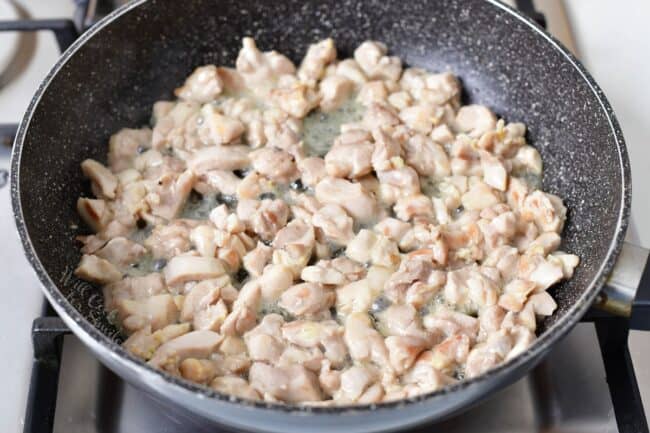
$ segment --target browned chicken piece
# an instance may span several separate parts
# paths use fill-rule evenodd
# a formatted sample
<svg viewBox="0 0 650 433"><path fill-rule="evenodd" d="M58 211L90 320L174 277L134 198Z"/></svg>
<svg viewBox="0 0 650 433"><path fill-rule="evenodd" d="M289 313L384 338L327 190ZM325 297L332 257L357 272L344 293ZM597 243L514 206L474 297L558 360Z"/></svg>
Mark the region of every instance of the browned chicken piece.
<svg viewBox="0 0 650 433"><path fill-rule="evenodd" d="M403 152L400 143L390 135L383 130L379 128L372 131L372 136L375 143L371 161L373 169L377 172L398 168L403 162L401 158Z"/></svg>
<svg viewBox="0 0 650 433"><path fill-rule="evenodd" d="M389 239L395 242L399 242L405 235L412 226L408 223L404 222L395 218L390 217L384 219L375 225L374 230L379 233L383 235Z"/></svg>
<svg viewBox="0 0 650 433"><path fill-rule="evenodd" d="M140 149L144 149L151 146L152 132L150 128L134 129L124 128L111 136L109 142L108 163L111 170L115 173L132 167L134 158L138 153Z"/></svg>
<svg viewBox="0 0 650 433"><path fill-rule="evenodd" d="M211 104L205 104L200 111L202 120L202 124L199 128L198 133L206 145L226 145L236 141L245 131L245 125L239 120L226 115L220 112L218 108Z"/></svg>
<svg viewBox="0 0 650 433"><path fill-rule="evenodd" d="M414 363L418 355L429 346L428 341L420 337L416 337L408 335L406 336L388 336L385 341L389 354L389 359L392 367L398 375L407 371Z"/></svg>
<svg viewBox="0 0 650 433"><path fill-rule="evenodd" d="M109 261L94 255L88 255L84 254L79 264L73 273L78 277L91 282L99 284L108 284L120 280L122 277L122 273Z"/></svg>
<svg viewBox="0 0 650 433"><path fill-rule="evenodd" d="M253 389L246 380L238 376L220 376L222 377L217 377L210 383L210 387L215 390L225 394L251 400L259 400L260 396L258 392Z"/></svg>
<svg viewBox="0 0 650 433"><path fill-rule="evenodd" d="M91 159L86 159L81 164L81 168L84 175L91 180L91 187L96 197L103 198L114 199L115 197L118 181L115 175L110 170L100 163Z"/></svg>
<svg viewBox="0 0 650 433"><path fill-rule="evenodd" d="M176 89L174 93L178 98L204 104L215 100L221 93L223 89L223 82L219 75L216 65L206 65L196 68L193 72L186 80L182 87Z"/></svg>
<svg viewBox="0 0 650 433"><path fill-rule="evenodd" d="M83 220L93 231L98 232L103 231L113 218L113 213L110 209L105 201L100 199L95 199L79 198L77 202L77 211Z"/></svg>
<svg viewBox="0 0 650 433"><path fill-rule="evenodd" d="M410 221L416 219L427 221L431 219L434 215L432 202L430 198L422 194L412 195L398 198L394 206L395 215L402 221Z"/></svg>
<svg viewBox="0 0 650 433"><path fill-rule="evenodd" d="M407 385L406 389L407 391L405 396L411 396L427 392L434 391L453 382L451 378L435 368L433 361L433 353L430 351L424 351L417 359L413 366L404 376L404 381ZM401 395L399 398L403 398Z"/></svg>
<svg viewBox="0 0 650 433"><path fill-rule="evenodd" d="M297 73L299 79L306 82L319 80L323 76L326 66L335 60L337 54L334 42L331 38L329 38L310 45L306 54L301 63Z"/></svg>
<svg viewBox="0 0 650 433"><path fill-rule="evenodd" d="M319 105L321 99L321 95L307 85L296 80L293 80L283 86L271 90L270 95L270 99L276 106L290 115L297 118L304 118L311 110Z"/></svg>
<svg viewBox="0 0 650 433"><path fill-rule="evenodd" d="M220 299L221 289L228 282L224 280L226 279L219 278L215 279L210 279L201 281L194 285L186 292L180 316L180 320L184 322L188 322L193 320L197 312L215 303Z"/></svg>

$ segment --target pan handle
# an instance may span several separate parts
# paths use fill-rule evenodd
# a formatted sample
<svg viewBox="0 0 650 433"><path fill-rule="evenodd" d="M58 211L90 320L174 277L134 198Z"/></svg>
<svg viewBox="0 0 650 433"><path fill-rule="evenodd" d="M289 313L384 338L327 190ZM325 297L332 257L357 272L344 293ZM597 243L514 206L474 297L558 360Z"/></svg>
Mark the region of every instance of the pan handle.
<svg viewBox="0 0 650 433"><path fill-rule="evenodd" d="M593 307L597 308L618 316L630 318L630 329L650 330L650 264L648 260L650 250L625 242L614 268L597 299Z"/></svg>

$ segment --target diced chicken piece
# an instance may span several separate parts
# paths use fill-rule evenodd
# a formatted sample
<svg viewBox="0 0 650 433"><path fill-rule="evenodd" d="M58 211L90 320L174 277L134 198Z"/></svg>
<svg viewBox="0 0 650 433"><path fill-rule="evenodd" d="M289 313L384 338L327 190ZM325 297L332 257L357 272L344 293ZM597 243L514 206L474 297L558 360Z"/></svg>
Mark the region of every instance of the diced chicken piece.
<svg viewBox="0 0 650 433"><path fill-rule="evenodd" d="M383 81L376 80L368 82L362 84L361 88L357 97L357 102L365 106L369 106L373 103L383 102L387 100L388 93L387 89Z"/></svg>
<svg viewBox="0 0 650 433"><path fill-rule="evenodd" d="M497 304L497 283L482 273L474 265L448 272L447 281L444 290L445 299L452 305L462 308L466 311L476 311L483 307Z"/></svg>
<svg viewBox="0 0 650 433"><path fill-rule="evenodd" d="M233 306L233 311L227 316L219 331L224 335L230 336L235 335L242 335L247 331L253 328L256 324L256 320L257 316L256 311L252 308L244 306L236 309Z"/></svg>
<svg viewBox="0 0 650 433"><path fill-rule="evenodd" d="M392 107L378 103L372 103L365 112L362 120L362 124L367 130L371 131L379 128L395 126L401 123L400 119L395 111Z"/></svg>
<svg viewBox="0 0 650 433"><path fill-rule="evenodd" d="M285 87L276 88L270 91L271 99L275 105L288 114L299 119L305 117L313 108L317 107L321 99L321 95L304 83L296 81Z"/></svg>
<svg viewBox="0 0 650 433"><path fill-rule="evenodd" d="M440 288L444 285L445 281L444 273L434 270L432 261L415 256L414 258L406 259L401 263L399 270L390 276L384 287L385 296L394 303L404 303L407 297L407 293L414 284L419 283L423 284L427 289L428 294L427 297L433 297Z"/></svg>
<svg viewBox="0 0 650 433"><path fill-rule="evenodd" d="M251 153L250 157L252 161L253 167L256 171L267 178L280 183L288 183L299 176L294 159L288 152L272 146L267 146Z"/></svg>
<svg viewBox="0 0 650 433"><path fill-rule="evenodd" d="M439 307L434 312L429 314L424 317L423 322L424 328L432 333L446 338L458 334L467 335L470 339L474 340L477 336L479 329L479 320L469 315L443 307Z"/></svg>
<svg viewBox="0 0 650 433"><path fill-rule="evenodd" d="M116 310L122 327L129 333L131 333L146 326L150 326L151 330L155 331L177 321L179 313L175 302L172 296L168 294L160 294L140 301L136 301L128 299L120 299L116 301Z"/></svg>
<svg viewBox="0 0 650 433"><path fill-rule="evenodd" d="M301 175L302 182L305 186L314 187L319 182L327 176L327 172L325 168L325 162L323 158L317 157L308 157L299 161L297 165Z"/></svg>
<svg viewBox="0 0 650 433"><path fill-rule="evenodd" d="M453 370L466 362L470 347L470 340L468 336L464 334L457 334L448 337L433 348L432 351L431 363L435 368L448 374L453 373Z"/></svg>
<svg viewBox="0 0 650 433"><path fill-rule="evenodd" d="M139 277L127 277L118 281L105 285L103 289L104 295L104 306L107 311L114 310L117 306L117 300L126 299L138 301L142 301L156 295L167 293L167 288L161 274L157 273L151 273L147 275Z"/></svg>
<svg viewBox="0 0 650 433"><path fill-rule="evenodd" d="M552 194L536 190L530 194L524 199L521 211L522 218L535 222L542 232L547 232L552 231L557 233L561 233L566 216L566 210L560 198Z"/></svg>
<svg viewBox="0 0 650 433"><path fill-rule="evenodd" d="M174 324L168 325L163 328L152 333L150 324L130 335L128 339L123 343L123 347L133 354L145 360L149 360L153 355L157 348L161 345L172 339L188 333L192 327L189 323L184 323L180 324Z"/></svg>
<svg viewBox="0 0 650 433"><path fill-rule="evenodd" d="M354 88L354 82L345 77L338 75L335 75L324 78L320 83L319 89L321 94L320 109L324 112L329 112L335 110L341 106L350 95Z"/></svg>
<svg viewBox="0 0 650 433"><path fill-rule="evenodd" d="M122 277L122 273L110 262L94 255L83 255L79 264L74 272L77 277L98 284L108 284L120 280Z"/></svg>
<svg viewBox="0 0 650 433"><path fill-rule="evenodd" d="M439 112L439 108L429 104L418 104L416 105L410 106L400 111L399 116L404 123L413 130L422 134L429 134L432 130L434 124L438 122L440 114Z"/></svg>
<svg viewBox="0 0 650 433"><path fill-rule="evenodd" d="M279 265L269 265L264 268L263 274L259 277L258 282L260 287L262 300L267 303L273 303L277 301L285 290L293 285L294 275L291 268L283 265Z"/></svg>
<svg viewBox="0 0 650 433"><path fill-rule="evenodd" d="M95 252L95 255L108 261L119 267L125 267L134 263L146 253L146 249L141 245L122 237L117 237L112 239L100 249Z"/></svg>
<svg viewBox="0 0 650 433"><path fill-rule="evenodd" d="M100 199L95 199L79 198L77 202L77 212L89 227L96 232L103 231L113 218L113 213L105 201Z"/></svg>
<svg viewBox="0 0 650 433"><path fill-rule="evenodd" d="M330 241L338 244L345 245L351 240L354 235L353 228L353 220L345 211L341 206L334 204L328 204L319 209L312 217L311 221L314 226L321 229L323 233Z"/></svg>
<svg viewBox="0 0 650 433"><path fill-rule="evenodd" d="M420 98L436 105L442 105L446 103L458 104L461 90L459 81L454 75L448 72L435 74L426 74L425 81L426 88L420 93Z"/></svg>
<svg viewBox="0 0 650 433"><path fill-rule="evenodd" d="M179 365L179 371L181 376L186 379L195 382L204 384L212 380L217 375L218 369L216 362L212 360L191 358L186 358Z"/></svg>
<svg viewBox="0 0 650 433"><path fill-rule="evenodd" d="M207 103L216 99L221 93L223 89L223 83L218 73L217 67L213 65L206 65L196 68L193 72L186 80L182 87L175 89L175 95L181 99L193 101L199 103Z"/></svg>
<svg viewBox="0 0 650 433"><path fill-rule="evenodd" d="M470 210L479 210L496 205L501 201L497 194L490 186L483 182L478 181L461 197L463 208Z"/></svg>
<svg viewBox="0 0 650 433"><path fill-rule="evenodd" d="M510 282L503 288L503 292L499 298L498 305L509 311L517 312L521 311L528 296L536 287L535 283L525 280L515 279Z"/></svg>
<svg viewBox="0 0 650 433"><path fill-rule="evenodd" d="M452 382L450 378L434 367L433 362L433 353L430 351L424 351L417 359L413 367L403 377L403 381L407 384L416 385L414 393L407 393L407 395L415 395L436 390Z"/></svg>
<svg viewBox="0 0 650 433"><path fill-rule="evenodd" d="M430 198L422 194L399 198L394 207L395 214L401 221L410 221L416 218L422 219L426 221L433 217L433 205Z"/></svg>
<svg viewBox="0 0 650 433"><path fill-rule="evenodd" d="M482 344L477 344L469 353L465 368L465 376L469 378L479 376L488 370L497 366L503 359L496 353L488 349L489 348Z"/></svg>
<svg viewBox="0 0 650 433"><path fill-rule="evenodd" d="M420 338L426 341L431 341L431 336L427 331L423 329L417 310L411 305L401 305L393 304L378 314L380 325L383 333L388 336L410 336Z"/></svg>
<svg viewBox="0 0 650 433"><path fill-rule="evenodd" d="M447 125L443 124L434 128L431 133L431 138L436 142L445 145L450 145L455 139L454 135Z"/></svg>
<svg viewBox="0 0 650 433"><path fill-rule="evenodd" d="M187 170L178 176L172 175L165 175L159 179L154 189L147 194L146 199L151 208L153 214L169 220L174 218L179 214L188 198L196 179L195 175L191 170Z"/></svg>
<svg viewBox="0 0 650 433"><path fill-rule="evenodd" d="M250 358L254 361L261 361L276 364L285 349L285 344L282 340L281 336L280 327L284 322L280 316L276 315L265 316L259 325L244 335L244 338Z"/></svg>
<svg viewBox="0 0 650 433"><path fill-rule="evenodd" d="M194 186L195 190L204 195L210 194L215 192L230 196L235 195L242 180L233 173L234 172L223 170L209 170L197 178L197 182Z"/></svg>
<svg viewBox="0 0 650 433"><path fill-rule="evenodd" d="M544 291L542 292L536 293L530 296L526 304L530 304L535 314L539 316L551 316L558 306L549 293Z"/></svg>
<svg viewBox="0 0 650 433"><path fill-rule="evenodd" d="M496 129L496 117L489 108L481 105L468 105L460 108L456 116L455 123L456 129L460 132L468 133L470 136L478 138L486 132Z"/></svg>
<svg viewBox="0 0 650 433"><path fill-rule="evenodd" d="M564 278L569 280L573 275L575 269L579 263L579 257L575 255L566 253L559 251L552 253L552 256L558 259L562 263Z"/></svg>
<svg viewBox="0 0 650 433"><path fill-rule="evenodd" d="M84 175L91 180L93 192L98 198L105 198L114 199L115 197L118 181L115 175L110 170L100 163L91 159L86 159L81 164L81 168Z"/></svg>
<svg viewBox="0 0 650 433"><path fill-rule="evenodd" d="M551 253L556 250L559 246L561 242L561 237L557 233L553 232L546 232L541 234L529 245L527 250L527 254L540 254L545 256Z"/></svg>
<svg viewBox="0 0 650 433"><path fill-rule="evenodd" d="M228 314L228 310L224 301L221 299L214 304L209 305L194 314L193 327L196 330L211 330L219 333L221 327L225 320Z"/></svg>
<svg viewBox="0 0 650 433"><path fill-rule="evenodd" d="M159 225L155 226L150 235L145 241L144 244L152 253L155 258L162 258L169 259L175 256L183 253L187 251L191 248L190 237L190 231L193 226L197 225L196 222L188 220L176 220L167 225Z"/></svg>
<svg viewBox="0 0 650 433"><path fill-rule="evenodd" d="M237 214L240 219L246 223L247 227L258 235L264 240L271 240L278 232L281 228L285 227L289 216L289 208L283 200L277 199L273 200L265 199L261 201L245 200L240 200L237 207Z"/></svg>
<svg viewBox="0 0 650 433"><path fill-rule="evenodd" d="M259 393L253 389L245 379L237 376L223 376L221 377L216 377L210 384L210 388L227 395L233 395L244 399L255 400L261 399Z"/></svg>
<svg viewBox="0 0 650 433"><path fill-rule="evenodd" d="M334 399L346 402L357 402L364 392L379 379L379 374L373 369L367 367L355 365L345 370L340 377L340 388L336 394Z"/></svg>
<svg viewBox="0 0 650 433"><path fill-rule="evenodd" d="M249 380L252 387L264 396L268 395L276 399L292 403L302 403L312 401L321 401L322 397L318 382L317 376L302 366L296 365L285 367L273 367L263 363L255 362L251 367L249 373Z"/></svg>
<svg viewBox="0 0 650 433"><path fill-rule="evenodd" d="M358 178L371 172L372 169L371 160L374 148L373 144L369 141L355 142L346 142L343 135L335 140L333 145L324 158L325 163L325 167L327 174L333 177L341 177Z"/></svg>
<svg viewBox="0 0 650 433"><path fill-rule="evenodd" d="M341 206L354 218L361 221L368 221L374 218L377 213L377 204L373 197L358 183L353 183L343 179L332 178L328 177L319 182L316 186L315 193L317 200L324 204L332 204Z"/></svg>
<svg viewBox="0 0 650 433"><path fill-rule="evenodd" d="M530 146L521 146L512 161L514 170L521 172L526 172L538 175L542 175L542 160L538 150Z"/></svg>
<svg viewBox="0 0 650 433"><path fill-rule="evenodd" d="M371 318L365 313L352 313L346 317L345 324L344 339L353 360L359 362L371 361L381 367L385 368L389 367L388 351L385 344L384 339L378 331L373 327Z"/></svg>
<svg viewBox="0 0 650 433"><path fill-rule="evenodd" d="M367 78L357 62L353 59L344 59L336 65L335 74L343 76L353 81L358 84L362 84L366 82Z"/></svg>
<svg viewBox="0 0 650 433"><path fill-rule="evenodd" d="M290 313L296 316L301 316L315 314L333 305L335 300L335 292L331 290L323 288L323 285L312 283L302 283L292 286L281 294L278 305L286 310Z"/></svg>
<svg viewBox="0 0 650 433"><path fill-rule="evenodd" d="M337 54L334 42L330 37L317 43L310 45L306 54L297 72L298 78L302 81L315 81L321 78L327 65L335 60Z"/></svg>
<svg viewBox="0 0 650 433"><path fill-rule="evenodd" d="M481 158L481 162L483 173L483 182L488 185L500 191L506 191L508 176L505 166L499 159L488 152L484 151L480 152Z"/></svg>
<svg viewBox="0 0 650 433"><path fill-rule="evenodd" d="M394 81L398 81L402 71L402 67L400 59L396 57L390 57L386 56L387 49L385 45L379 42L371 41L364 41L354 52L354 58L361 68L370 79L382 79Z"/></svg>
<svg viewBox="0 0 650 433"><path fill-rule="evenodd" d="M387 98L388 103L396 109L399 110L403 110L408 107L413 103L413 99L408 91L398 91L390 94Z"/></svg>
<svg viewBox="0 0 650 433"><path fill-rule="evenodd" d="M360 263L366 263L370 262L380 266L393 267L399 263L399 252L396 244L384 236L376 234L370 230L362 229L357 234L348 244L346 251L346 256Z"/></svg>
<svg viewBox="0 0 650 433"><path fill-rule="evenodd" d="M254 40L248 36L243 39L243 46L236 60L236 69L243 77L247 85L254 88L263 88L274 82L282 75L295 73L295 67L289 59L275 51L271 51L262 53L257 47Z"/></svg>
<svg viewBox="0 0 650 433"><path fill-rule="evenodd" d="M251 162L248 156L248 146L239 146L231 145L229 146L211 146L200 149L193 153L191 157L187 160L188 168L192 170L199 175L201 175L211 170L234 170L243 169L249 166Z"/></svg>
<svg viewBox="0 0 650 433"><path fill-rule="evenodd" d="M322 352L319 348L303 348L295 346L287 346L281 355L277 363L278 367L289 367L293 365L300 365L314 372L319 372L322 364L325 359Z"/></svg>
<svg viewBox="0 0 650 433"><path fill-rule="evenodd" d="M328 285L340 285L359 280L365 276L365 268L356 262L344 257L339 257L331 260L321 260L313 266L309 266L304 268L301 273L301 280Z"/></svg>
<svg viewBox="0 0 650 433"><path fill-rule="evenodd" d="M390 363L396 373L401 374L408 370L414 363L419 354L428 347L427 341L419 337L407 336L388 336L385 341L389 354Z"/></svg>
<svg viewBox="0 0 650 433"><path fill-rule="evenodd" d="M273 243L275 250L273 254L273 263L286 265L291 269L295 276L298 276L311 257L315 244L315 236L313 227L301 220L294 219L277 233Z"/></svg>
<svg viewBox="0 0 650 433"><path fill-rule="evenodd" d="M355 312L365 312L370 309L373 301L379 294L381 290L381 286L371 286L369 279L361 279L361 280L350 283L336 289L336 303L337 313L341 315L346 315Z"/></svg>
<svg viewBox="0 0 650 433"><path fill-rule="evenodd" d="M239 137L245 132L245 128L242 122L238 120L225 115L219 112L218 108L211 104L206 104L201 109L201 115L203 119L203 123L200 128L205 128L205 136L210 140L205 144L218 145L222 145L230 143Z"/></svg>
<svg viewBox="0 0 650 433"><path fill-rule="evenodd" d="M534 269L528 276L529 280L536 284L536 291L542 291L547 289L559 281L564 277L563 263L559 260L553 258L553 256L548 256L548 259L540 261Z"/></svg>
<svg viewBox="0 0 650 433"><path fill-rule="evenodd" d="M395 168L397 168L404 163L401 159L402 153L402 149L399 142L381 129L375 129L372 133L375 143L371 160L373 169L378 172Z"/></svg>
<svg viewBox="0 0 650 433"><path fill-rule="evenodd" d="M402 197L410 197L420 193L420 182L417 172L409 166L404 166L400 168L378 172L377 177L380 183L380 190L381 198L384 203L393 203Z"/></svg>
<svg viewBox="0 0 650 433"><path fill-rule="evenodd" d="M183 360L189 358L204 359L209 357L216 349L221 342L223 337L216 332L204 330L190 332L170 340L162 345L158 348L149 362L150 365L169 371L175 371Z"/></svg>
<svg viewBox="0 0 650 433"><path fill-rule="evenodd" d="M258 241L257 246L243 257L243 266L250 275L254 277L259 277L262 273L265 267L272 260L273 249Z"/></svg>
<svg viewBox="0 0 650 433"><path fill-rule="evenodd" d="M196 313L210 305L215 304L220 298L221 290L227 283L222 279L211 279L209 280L204 280L192 286L190 290L186 293L180 316L180 321L192 321Z"/></svg>
<svg viewBox="0 0 650 433"><path fill-rule="evenodd" d="M410 224L397 219L389 217L384 219L378 223L374 226L374 230L379 233L391 240L398 243L411 228Z"/></svg>
<svg viewBox="0 0 650 433"><path fill-rule="evenodd" d="M188 281L194 281L220 277L226 272L222 262L218 259L213 257L177 256L170 259L164 270L165 281L169 285L174 285L184 283Z"/></svg>
<svg viewBox="0 0 650 433"><path fill-rule="evenodd" d="M420 175L425 176L445 177L451 175L450 164L447 154L441 146L427 137L420 134L416 134L407 140L405 146L406 162L416 170Z"/></svg>
<svg viewBox="0 0 650 433"><path fill-rule="evenodd" d="M133 158L138 154L139 150L147 148L151 146L152 131L149 128L135 129L124 128L119 131L110 137L109 142L108 163L111 170L116 173L126 169L132 167L133 163Z"/></svg>

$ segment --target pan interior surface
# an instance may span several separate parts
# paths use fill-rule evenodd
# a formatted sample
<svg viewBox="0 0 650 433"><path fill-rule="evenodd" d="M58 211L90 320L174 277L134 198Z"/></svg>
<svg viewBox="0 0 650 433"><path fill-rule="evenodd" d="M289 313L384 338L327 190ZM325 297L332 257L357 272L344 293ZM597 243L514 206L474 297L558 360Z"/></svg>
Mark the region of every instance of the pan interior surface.
<svg viewBox="0 0 650 433"><path fill-rule="evenodd" d="M540 151L544 164L543 190L562 196L569 211L562 249L580 256L581 263L572 279L552 289L559 310L541 324L540 333L549 332L585 294L594 295L605 263L611 263L612 246L620 241L629 202L627 157L615 123L589 80L551 42L508 11L487 2L445 0L417 2L349 1L306 1L262 2L231 0L182 2L151 0L130 9L77 47L54 74L28 116L28 127L19 138L15 191L22 209L22 220L33 251L27 250L43 281L49 279L57 285L45 287L54 299L65 298L64 307L73 318L78 314L107 337L118 341L118 331L106 321L101 290L71 275L81 255L73 237L86 233L75 209L77 197L90 192L78 164L88 157L105 162L109 136L124 127L137 128L148 124L153 102L172 98L172 92L196 66L204 64L233 65L244 36L253 36L262 50L276 49L299 62L309 44L327 37L334 38L340 57L347 57L365 39L382 41L409 66L417 66L433 71L450 71L460 77L465 91L464 102L485 104L508 121L524 122L528 127L528 141Z"/></svg>

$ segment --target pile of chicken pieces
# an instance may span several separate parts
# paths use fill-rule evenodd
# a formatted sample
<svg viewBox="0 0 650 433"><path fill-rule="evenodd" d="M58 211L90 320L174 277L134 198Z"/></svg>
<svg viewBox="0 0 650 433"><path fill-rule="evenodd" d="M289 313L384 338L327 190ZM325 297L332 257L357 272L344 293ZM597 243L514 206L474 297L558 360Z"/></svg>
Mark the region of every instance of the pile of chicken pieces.
<svg viewBox="0 0 650 433"><path fill-rule="evenodd" d="M234 67L199 66L175 92L177 100L156 102L150 127L120 130L110 138L107 165L89 159L80 164L96 198L78 198L78 213L95 234L78 237L83 255L75 275L103 287L106 311L127 337L124 347L153 366L222 392L249 399L306 404L363 404L399 399L430 392L467 377L474 377L522 353L534 342L537 317L551 315L557 306L546 289L572 276L579 257L558 251L566 210L560 198L537 189L528 180L543 173L539 152L526 144L524 124L504 122L483 105L460 105L461 86L454 75L406 67L379 42L364 41L349 59L339 60L331 38L312 45L298 68L280 52L261 52L251 38L245 38ZM342 124L325 157L312 154L303 144L303 119L311 113L332 113L351 100L362 108L361 120ZM223 198L206 219L181 217L192 193ZM145 273L133 273L145 259L154 264Z"/></svg>

